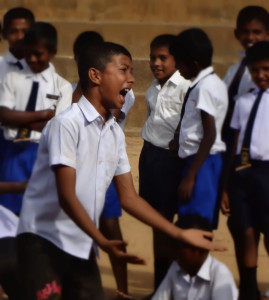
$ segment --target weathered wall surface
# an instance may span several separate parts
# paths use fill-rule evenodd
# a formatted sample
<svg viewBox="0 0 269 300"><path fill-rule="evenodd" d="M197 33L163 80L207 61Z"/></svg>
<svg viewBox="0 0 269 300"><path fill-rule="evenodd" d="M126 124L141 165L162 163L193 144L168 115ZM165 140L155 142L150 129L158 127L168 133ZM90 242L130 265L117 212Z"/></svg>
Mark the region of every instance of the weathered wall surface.
<svg viewBox="0 0 269 300"><path fill-rule="evenodd" d="M145 107L144 102L144 94L152 79L148 65L149 43L156 35L164 33L172 33L177 34L188 27L200 27L206 31L212 40L214 47L214 65L218 75L223 76L228 65L237 60L236 52L241 49L233 35L236 17L239 10L246 5L260 5L269 10L269 0L209 0L205 1L197 0L117 0L110 1L104 0L0 0L0 17L11 7L22 6L29 8L34 12L36 19L53 23L57 27L59 38L58 57L53 61L60 74L72 82L77 81L77 74L73 60L72 51L73 41L80 32L87 30L95 30L102 34L106 40L120 43L127 47L133 55L134 63L134 72L136 79L134 89L136 96L136 103L129 116L126 130L138 132L143 124ZM0 44L0 52L3 53L8 45L3 40Z"/></svg>

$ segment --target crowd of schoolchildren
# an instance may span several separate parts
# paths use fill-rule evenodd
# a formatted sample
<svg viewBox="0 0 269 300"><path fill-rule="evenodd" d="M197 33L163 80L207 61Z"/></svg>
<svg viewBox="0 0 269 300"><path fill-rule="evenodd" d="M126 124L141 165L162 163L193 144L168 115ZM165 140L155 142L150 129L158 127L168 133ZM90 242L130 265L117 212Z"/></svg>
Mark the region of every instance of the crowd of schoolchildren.
<svg viewBox="0 0 269 300"><path fill-rule="evenodd" d="M96 259L99 247L108 253L117 286L114 299L132 299L128 292L127 263L144 264L144 259L127 251L119 223L122 208L135 217L153 228L154 278L154 292L144 299L165 300L205 299L218 300L248 300L269 299L269 293L260 294L257 278L258 248L261 233L263 233L265 248L269 254L269 126L267 118L269 111L269 13L261 6L248 6L241 9L237 17L235 36L243 47L242 60L229 68L223 80L216 74L212 65L213 47L208 35L200 28L190 28L176 35L164 34L155 37L150 44L150 66L154 79L146 94L147 115L141 134L144 142L139 161L139 196L135 190L126 151L124 128L127 115L135 100L132 88L135 80L132 73L132 56L126 48L115 43L106 41L95 31L82 32L75 40L72 47L80 81L72 84L58 75L51 61L57 53L57 32L52 24L36 21L30 10L20 7L10 9L3 17L2 35L10 47L0 60L0 284L10 300L27 300L60 299L67 300L106 299ZM210 250L224 251L224 247L213 242L213 230L217 229L219 208L228 218L227 224L232 235L240 278L237 288L229 268L209 254Z"/></svg>

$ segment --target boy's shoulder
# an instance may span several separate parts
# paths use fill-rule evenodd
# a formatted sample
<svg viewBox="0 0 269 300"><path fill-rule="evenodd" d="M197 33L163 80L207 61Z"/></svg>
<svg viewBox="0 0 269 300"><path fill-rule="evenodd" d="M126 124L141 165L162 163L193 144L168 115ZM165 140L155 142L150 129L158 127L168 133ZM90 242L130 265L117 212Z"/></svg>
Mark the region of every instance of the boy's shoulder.
<svg viewBox="0 0 269 300"><path fill-rule="evenodd" d="M218 75L214 70L213 67L210 67L206 69L201 72L201 73L204 71L204 74L202 74L195 79L191 85L192 88L196 83L197 85L196 89L199 90L206 90L210 93L215 94L227 93L227 88L225 83L224 82Z"/></svg>
<svg viewBox="0 0 269 300"><path fill-rule="evenodd" d="M221 275L224 276L231 276L231 278L233 278L232 274L229 268L221 261L217 259L209 254L210 264L210 272L213 277L211 279L213 280L215 276L221 277Z"/></svg>

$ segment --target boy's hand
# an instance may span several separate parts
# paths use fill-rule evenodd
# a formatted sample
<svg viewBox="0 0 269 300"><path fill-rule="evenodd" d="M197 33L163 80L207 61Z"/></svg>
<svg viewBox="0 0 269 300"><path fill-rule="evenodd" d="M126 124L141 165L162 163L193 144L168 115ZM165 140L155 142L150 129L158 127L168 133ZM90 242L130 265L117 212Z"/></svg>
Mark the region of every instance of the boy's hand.
<svg viewBox="0 0 269 300"><path fill-rule="evenodd" d="M228 194L225 190L222 195L221 203L220 205L221 211L225 216L229 216L231 215L230 210L229 199Z"/></svg>
<svg viewBox="0 0 269 300"><path fill-rule="evenodd" d="M102 249L110 255L112 255L121 260L127 263L138 264L146 265L144 264L146 264L145 260L135 255L131 254L125 252L125 247L126 249L127 244L125 241L117 240L107 240L106 244L101 246Z"/></svg>
<svg viewBox="0 0 269 300"><path fill-rule="evenodd" d="M192 192L195 181L195 177L190 175L186 175L182 180L179 185L178 188L178 197L180 201L182 204L186 204L189 202Z"/></svg>
<svg viewBox="0 0 269 300"><path fill-rule="evenodd" d="M182 231L181 234L180 240L182 240L187 243L193 246L209 250L210 251L225 251L228 249L227 248L221 245L215 243L209 240L213 238L213 233L196 229L187 229Z"/></svg>
<svg viewBox="0 0 269 300"><path fill-rule="evenodd" d="M55 116L55 109L45 109L47 110L43 110L44 115L44 119L48 121Z"/></svg>

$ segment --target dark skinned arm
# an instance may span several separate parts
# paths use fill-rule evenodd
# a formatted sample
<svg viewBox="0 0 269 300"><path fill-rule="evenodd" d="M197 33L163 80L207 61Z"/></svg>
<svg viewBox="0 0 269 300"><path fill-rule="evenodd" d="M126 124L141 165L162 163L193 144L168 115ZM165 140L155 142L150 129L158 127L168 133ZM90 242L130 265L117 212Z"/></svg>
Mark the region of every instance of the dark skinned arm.
<svg viewBox="0 0 269 300"><path fill-rule="evenodd" d="M180 240L197 247L212 250L222 251L226 248L207 239L213 237L213 234L210 232L193 229L183 230L173 224L166 219L153 208L142 198L136 193L133 183L132 176L130 172L117 176L115 176L113 180L115 184L122 208L130 214L146 224L152 226L152 227L162 231L172 237L176 239Z"/></svg>
<svg viewBox="0 0 269 300"><path fill-rule="evenodd" d="M183 203L187 203L190 199L194 184L196 175L204 161L205 161L216 138L216 132L215 121L214 117L205 112L201 110L201 115L203 130L203 137L200 144L199 148L189 169L187 173L180 183L178 189L178 194L179 198Z"/></svg>
<svg viewBox="0 0 269 300"><path fill-rule="evenodd" d="M77 225L79 227L99 245L101 249L109 254L117 257L120 259L130 263L140 264L144 264L146 262L144 260L134 255L126 253L122 250L126 247L126 242L119 240L110 240L106 239L102 233L98 229L86 211L81 203L78 199L75 192L76 174L76 170L68 166L58 165L53 168L55 175L59 201L62 208L65 212Z"/></svg>
<svg viewBox="0 0 269 300"><path fill-rule="evenodd" d="M46 122L50 120L54 115L55 111L50 109L37 111L22 111L12 110L4 107L0 107L0 122L3 124L1 125L18 128L24 127L26 128L33 129L30 127L33 123L42 122Z"/></svg>

